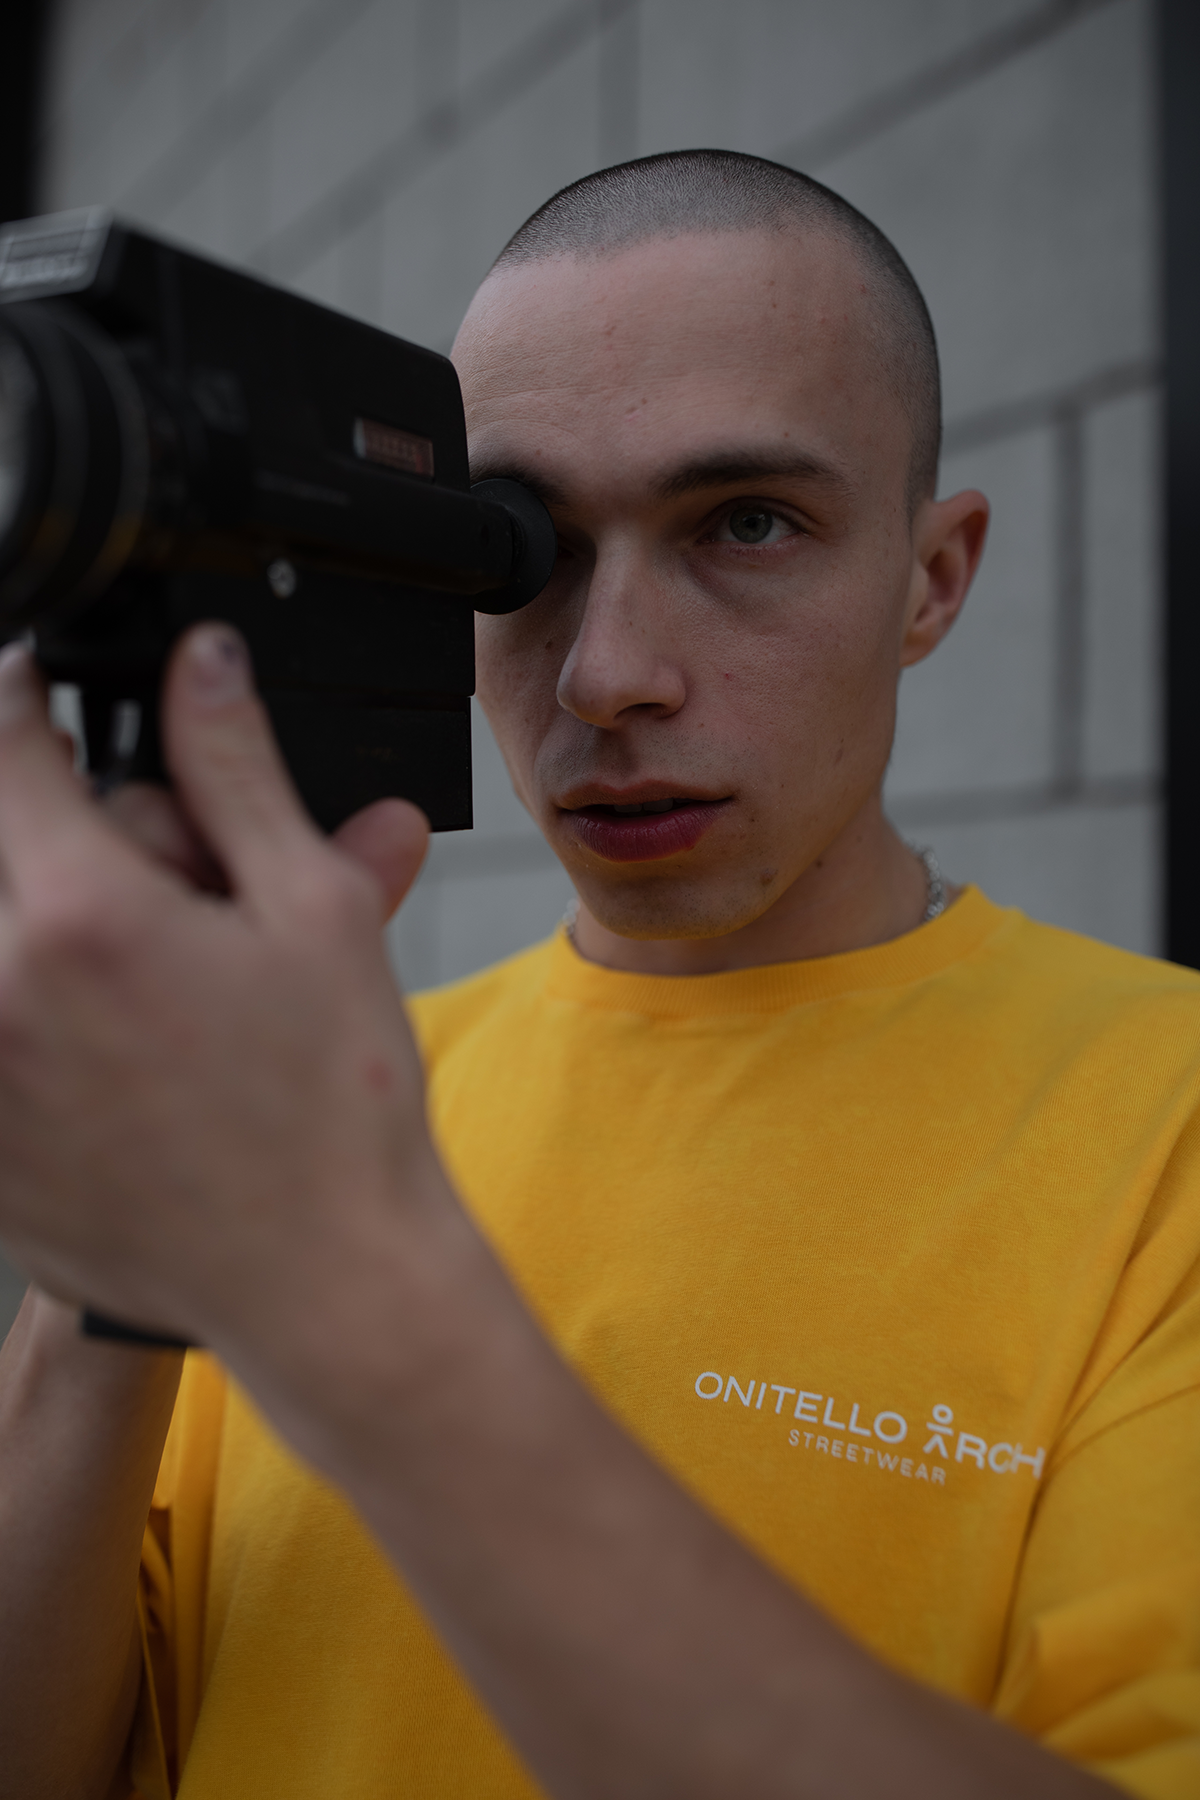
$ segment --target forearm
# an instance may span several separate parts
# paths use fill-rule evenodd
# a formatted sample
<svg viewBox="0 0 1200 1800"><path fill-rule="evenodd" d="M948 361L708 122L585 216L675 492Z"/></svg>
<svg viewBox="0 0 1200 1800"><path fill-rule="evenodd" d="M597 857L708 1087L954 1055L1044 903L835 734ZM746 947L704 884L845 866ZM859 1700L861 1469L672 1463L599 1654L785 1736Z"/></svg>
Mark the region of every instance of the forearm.
<svg viewBox="0 0 1200 1800"><path fill-rule="evenodd" d="M30 1291L0 1356L0 1640L0 1800L102 1800L120 1760L137 1698L140 1661L135 1602L141 1542L182 1358L83 1339L73 1312Z"/></svg>
<svg viewBox="0 0 1200 1800"><path fill-rule="evenodd" d="M289 1328L281 1320L270 1352L246 1352L243 1374L282 1429L346 1491L408 1581L460 1666L550 1794L572 1800L641 1794L658 1797L806 1796L806 1800L871 1800L904 1796L1083 1800L1112 1790L990 1719L890 1672L773 1574L660 1470L593 1400L553 1352L472 1227L432 1207L432 1231L408 1221L403 1243L341 1270L329 1289L319 1368L299 1337L295 1357L279 1350Z"/></svg>
<svg viewBox="0 0 1200 1800"><path fill-rule="evenodd" d="M291 1443L344 1489L390 1553L512 1742L559 1800L805 1795L810 1800L878 1800L906 1794L1069 1800L1107 1791L987 1720L887 1673L721 1530L616 1427L558 1361L438 1174L425 1132L419 1062L378 943L385 888L313 832L283 781L236 642L220 628L201 628L175 657L162 708L168 762L184 803L227 878L221 902L144 864L87 805L51 737L28 665L11 648L0 661L0 836L5 866L0 994L0 1225L41 1277L128 1319L167 1323L211 1345ZM93 1701L96 1668L128 1669L133 1569L170 1397L166 1366L126 1399L124 1434L34 1431L38 1378L20 1373L12 1417L11 1566L25 1565L5 1669L12 1731L30 1715L21 1753L67 1719L73 1746L100 1740L127 1690ZM408 822L378 859L394 893L414 874L424 836ZM68 1672L48 1713L48 1672L64 1652Z"/></svg>

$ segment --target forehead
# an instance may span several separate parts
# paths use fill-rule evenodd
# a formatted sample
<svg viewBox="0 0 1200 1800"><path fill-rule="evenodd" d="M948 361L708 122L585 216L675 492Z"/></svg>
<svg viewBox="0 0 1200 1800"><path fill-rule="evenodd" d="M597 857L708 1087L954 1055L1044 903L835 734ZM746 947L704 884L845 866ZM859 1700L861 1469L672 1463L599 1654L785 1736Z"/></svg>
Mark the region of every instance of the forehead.
<svg viewBox="0 0 1200 1800"><path fill-rule="evenodd" d="M746 232L655 241L603 257L561 258L501 270L485 282L468 313L453 353L463 384L473 456L491 462L509 455L560 474L564 463L583 481L638 479L650 464L704 453L709 444L730 439L776 451L783 444L837 465L860 487L906 467L908 425L882 370L868 276L851 251L832 240Z"/></svg>

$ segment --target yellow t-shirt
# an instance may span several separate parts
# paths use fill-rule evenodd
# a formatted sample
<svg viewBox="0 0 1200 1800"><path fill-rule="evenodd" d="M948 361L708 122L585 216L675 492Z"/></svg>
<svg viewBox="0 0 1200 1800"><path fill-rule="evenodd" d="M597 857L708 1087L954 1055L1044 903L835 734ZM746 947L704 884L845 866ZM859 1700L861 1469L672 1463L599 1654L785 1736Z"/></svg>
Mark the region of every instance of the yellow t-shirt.
<svg viewBox="0 0 1200 1800"><path fill-rule="evenodd" d="M429 1066L431 1115L453 1179L548 1331L586 1382L688 1489L880 1657L938 1688L976 1702L1147 1800L1197 1800L1200 1777L1200 977L1029 922L970 890L940 919L884 946L816 961L685 980L624 976L582 962L562 937L413 1005ZM180 1800L445 1800L462 1795L514 1800L535 1790L344 1500L297 1462L208 1357L190 1356L147 1535L143 1590L151 1681L139 1723L137 1770L146 1800L176 1789Z"/></svg>

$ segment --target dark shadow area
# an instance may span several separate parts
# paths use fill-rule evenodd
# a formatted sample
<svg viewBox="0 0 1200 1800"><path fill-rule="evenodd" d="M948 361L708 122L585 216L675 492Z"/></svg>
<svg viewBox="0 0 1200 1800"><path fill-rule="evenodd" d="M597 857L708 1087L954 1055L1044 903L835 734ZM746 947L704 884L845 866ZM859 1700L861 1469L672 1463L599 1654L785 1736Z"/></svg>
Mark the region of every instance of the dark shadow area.
<svg viewBox="0 0 1200 1800"><path fill-rule="evenodd" d="M1166 379L1166 698L1167 714L1166 955L1176 962L1200 968L1200 821L1197 804L1200 776L1200 571L1197 564L1200 509L1200 81L1200 11L1193 0L1159 0L1163 136L1163 210Z"/></svg>

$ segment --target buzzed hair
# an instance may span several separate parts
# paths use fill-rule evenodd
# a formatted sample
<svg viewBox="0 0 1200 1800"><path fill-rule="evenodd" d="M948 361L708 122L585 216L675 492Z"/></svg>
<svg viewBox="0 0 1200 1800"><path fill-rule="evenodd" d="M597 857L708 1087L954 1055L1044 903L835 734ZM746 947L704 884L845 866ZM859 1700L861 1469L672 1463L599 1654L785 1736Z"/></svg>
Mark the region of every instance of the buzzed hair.
<svg viewBox="0 0 1200 1800"><path fill-rule="evenodd" d="M726 150L694 149L649 156L598 171L558 191L521 226L495 260L494 270L556 257L602 257L651 239L724 232L817 232L847 245L858 257L870 279L877 340L884 369L909 418L912 437L908 487L910 510L935 492L941 439L941 388L936 340L928 309L913 275L889 239L866 217L833 190L795 170L756 156Z"/></svg>

